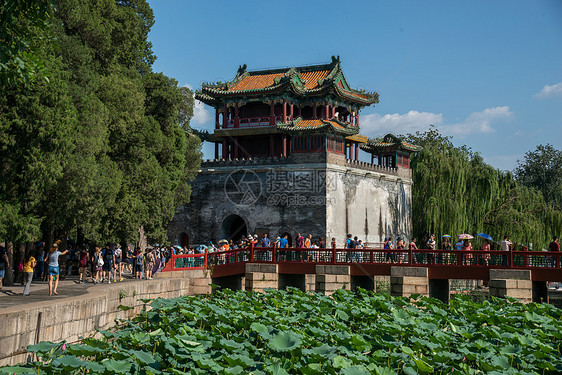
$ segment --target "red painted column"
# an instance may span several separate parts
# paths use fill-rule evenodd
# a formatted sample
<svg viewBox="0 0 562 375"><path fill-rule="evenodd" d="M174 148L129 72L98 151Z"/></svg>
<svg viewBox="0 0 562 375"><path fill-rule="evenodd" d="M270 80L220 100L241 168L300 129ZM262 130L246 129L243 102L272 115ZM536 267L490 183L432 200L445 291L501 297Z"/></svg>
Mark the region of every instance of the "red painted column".
<svg viewBox="0 0 562 375"><path fill-rule="evenodd" d="M239 149L238 141L237 137L234 137L233 140L233 154L234 159L238 159L238 147Z"/></svg>
<svg viewBox="0 0 562 375"><path fill-rule="evenodd" d="M228 108L226 104L224 104L223 111L223 129L226 129L228 126Z"/></svg>
<svg viewBox="0 0 562 375"><path fill-rule="evenodd" d="M355 144L355 161L358 161L358 159L359 145L356 141Z"/></svg>
<svg viewBox="0 0 562 375"><path fill-rule="evenodd" d="M274 158L274 135L272 134L270 134L269 141L269 149L270 157Z"/></svg>
<svg viewBox="0 0 562 375"><path fill-rule="evenodd" d="M282 156L285 157L287 156L287 136L285 135L283 135L282 142Z"/></svg>
<svg viewBox="0 0 562 375"><path fill-rule="evenodd" d="M220 128L219 117L219 110L217 106L216 110L215 123L215 129L219 129Z"/></svg>
<svg viewBox="0 0 562 375"><path fill-rule="evenodd" d="M275 125L275 119L274 106L274 102L272 101L270 105L270 125Z"/></svg>
<svg viewBox="0 0 562 375"><path fill-rule="evenodd" d="M331 119L329 117L330 109L329 111L329 106L326 102L325 109L325 113L324 111L325 117L325 119L327 120Z"/></svg>
<svg viewBox="0 0 562 375"><path fill-rule="evenodd" d="M287 122L287 103L285 99L283 101L283 123Z"/></svg>
<svg viewBox="0 0 562 375"><path fill-rule="evenodd" d="M290 115L290 119L293 119L294 113L294 107L293 103L291 103L289 109L290 107L290 112L289 110Z"/></svg>
<svg viewBox="0 0 562 375"><path fill-rule="evenodd" d="M313 107L313 119L317 119L317 107L315 104Z"/></svg>
<svg viewBox="0 0 562 375"><path fill-rule="evenodd" d="M227 140L223 138L222 145L222 159L228 159L228 147Z"/></svg>
<svg viewBox="0 0 562 375"><path fill-rule="evenodd" d="M357 126L358 128L359 124L359 116L358 113L355 117L355 126Z"/></svg>
<svg viewBox="0 0 562 375"><path fill-rule="evenodd" d="M218 159L219 157L219 143L217 142L215 142L215 159Z"/></svg>
<svg viewBox="0 0 562 375"><path fill-rule="evenodd" d="M336 107L334 107L336 106L332 107L332 111L331 118L334 118L335 116L336 111Z"/></svg>
<svg viewBox="0 0 562 375"><path fill-rule="evenodd" d="M239 120L239 105L237 102L235 105L234 123L234 127L237 128L238 128L240 123Z"/></svg>

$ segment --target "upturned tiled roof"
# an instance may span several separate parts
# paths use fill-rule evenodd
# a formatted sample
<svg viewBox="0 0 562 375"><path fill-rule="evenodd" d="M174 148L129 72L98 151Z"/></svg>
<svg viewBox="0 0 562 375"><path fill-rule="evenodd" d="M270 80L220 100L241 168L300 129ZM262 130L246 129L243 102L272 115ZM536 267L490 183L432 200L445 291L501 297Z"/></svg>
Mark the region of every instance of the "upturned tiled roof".
<svg viewBox="0 0 562 375"><path fill-rule="evenodd" d="M244 77L237 83L232 87L231 87L226 91L242 91L251 90L262 89L273 86L275 84L274 79L282 77L284 73L273 73L271 74L248 75Z"/></svg>
<svg viewBox="0 0 562 375"><path fill-rule="evenodd" d="M217 105L224 102L223 98L235 98L242 95L246 97L263 96L288 92L297 97L319 97L332 95L360 106L366 106L378 102L378 94L374 92L370 93L352 89L348 84L342 72L339 58L332 57L332 63L328 64L277 69L256 71L247 71L245 65L240 67L236 76L232 81L224 83L220 82L212 84L207 83L202 85L202 89L196 92L196 98L210 105Z"/></svg>
<svg viewBox="0 0 562 375"><path fill-rule="evenodd" d="M413 145L404 141L397 137L392 134L388 134L381 138L376 138L370 139L364 144L360 146L362 150L371 153L378 153L382 151L400 150L404 150L412 152L418 152L422 150L422 146Z"/></svg>
<svg viewBox="0 0 562 375"><path fill-rule="evenodd" d="M348 136L353 135L358 133L359 129L357 128L341 122L337 120L313 119L304 120L299 117L293 120L283 124L277 124L277 128L282 131L290 133L305 133L325 131L333 133L336 133Z"/></svg>

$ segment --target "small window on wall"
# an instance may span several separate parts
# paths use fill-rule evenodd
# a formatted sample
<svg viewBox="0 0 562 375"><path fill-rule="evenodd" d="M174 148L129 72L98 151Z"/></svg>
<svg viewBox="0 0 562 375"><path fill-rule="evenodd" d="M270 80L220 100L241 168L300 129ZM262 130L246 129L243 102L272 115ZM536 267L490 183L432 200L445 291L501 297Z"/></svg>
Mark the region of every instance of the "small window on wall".
<svg viewBox="0 0 562 375"><path fill-rule="evenodd" d="M409 168L409 154L405 153L403 157L403 166L407 168Z"/></svg>
<svg viewBox="0 0 562 375"><path fill-rule="evenodd" d="M397 155L397 165L400 166L403 164L403 156L401 152L398 152Z"/></svg>
<svg viewBox="0 0 562 375"><path fill-rule="evenodd" d="M339 137L337 137L336 140L336 150L334 150L338 153L343 153L344 151L344 142L343 138Z"/></svg>
<svg viewBox="0 0 562 375"><path fill-rule="evenodd" d="M327 150L332 152L335 151L335 140L334 136L330 135L326 137L327 143Z"/></svg>

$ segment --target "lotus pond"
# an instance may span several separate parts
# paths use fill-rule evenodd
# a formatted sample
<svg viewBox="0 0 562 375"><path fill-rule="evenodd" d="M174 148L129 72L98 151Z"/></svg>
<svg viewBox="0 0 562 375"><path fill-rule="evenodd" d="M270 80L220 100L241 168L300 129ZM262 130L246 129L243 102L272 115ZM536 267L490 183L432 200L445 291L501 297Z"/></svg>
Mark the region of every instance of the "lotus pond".
<svg viewBox="0 0 562 375"><path fill-rule="evenodd" d="M454 297L448 306L436 300L417 296L405 298L373 293L362 290L356 293L341 290L330 296L303 293L295 289L262 293L219 291L210 296L185 297L167 300L159 299L151 303L152 309L120 323L114 330L102 332L102 339L85 338L79 345L45 342L29 347L42 360L21 366L0 368L0 373L69 374L351 374L406 374L429 373L458 374L538 374L562 372L562 311L548 304L522 304L513 299L495 299L478 303L467 297Z"/></svg>

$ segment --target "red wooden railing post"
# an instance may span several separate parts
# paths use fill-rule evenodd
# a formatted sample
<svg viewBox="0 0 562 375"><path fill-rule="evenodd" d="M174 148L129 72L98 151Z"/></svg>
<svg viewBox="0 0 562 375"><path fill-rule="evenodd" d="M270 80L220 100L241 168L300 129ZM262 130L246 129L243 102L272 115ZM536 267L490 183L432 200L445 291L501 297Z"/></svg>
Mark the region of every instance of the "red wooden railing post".
<svg viewBox="0 0 562 375"><path fill-rule="evenodd" d="M175 259L176 255L172 254L170 261L171 261L171 270L174 271L175 269Z"/></svg>
<svg viewBox="0 0 562 375"><path fill-rule="evenodd" d="M457 265L462 265L462 252L458 250L457 251Z"/></svg>
<svg viewBox="0 0 562 375"><path fill-rule="evenodd" d="M413 263L412 261L413 257L413 252L412 247L409 246L408 249L408 260L407 264L410 265L414 264Z"/></svg>
<svg viewBox="0 0 562 375"><path fill-rule="evenodd" d="M560 252L559 252L555 254L555 266L556 268L560 268Z"/></svg>
<svg viewBox="0 0 562 375"><path fill-rule="evenodd" d="M249 261L252 262L254 257L253 258L254 252L254 243L252 242L250 242L250 254Z"/></svg>
<svg viewBox="0 0 562 375"><path fill-rule="evenodd" d="M204 260L203 267L206 268L207 268L208 260L208 250L206 247L204 255Z"/></svg>
<svg viewBox="0 0 562 375"><path fill-rule="evenodd" d="M277 260L277 253L276 255L277 244L275 243L273 247L272 253L272 257L271 261L274 262L278 261Z"/></svg>
<svg viewBox="0 0 562 375"><path fill-rule="evenodd" d="M337 255L336 250L336 246L334 243L332 246L332 263L335 264L336 262L336 257Z"/></svg>
<svg viewBox="0 0 562 375"><path fill-rule="evenodd" d="M374 260L374 257L373 252L374 251L370 250L370 263L372 264Z"/></svg>
<svg viewBox="0 0 562 375"><path fill-rule="evenodd" d="M513 250L510 246L509 251L509 261L507 266L509 267L513 267L514 263L513 262Z"/></svg>

